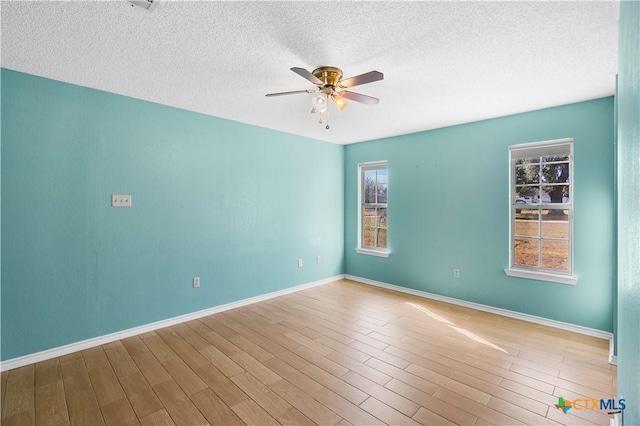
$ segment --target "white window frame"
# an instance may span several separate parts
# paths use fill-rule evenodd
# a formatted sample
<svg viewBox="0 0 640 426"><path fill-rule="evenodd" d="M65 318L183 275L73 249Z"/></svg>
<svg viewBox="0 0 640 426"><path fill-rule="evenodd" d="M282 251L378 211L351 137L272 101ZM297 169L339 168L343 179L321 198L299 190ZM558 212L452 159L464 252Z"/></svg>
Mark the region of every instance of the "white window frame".
<svg viewBox="0 0 640 426"><path fill-rule="evenodd" d="M510 219L509 260L509 268L505 269L506 275L510 276L574 285L577 283L577 278L574 274L574 253L573 234L574 212L574 188L575 184L574 175L573 138L553 140L521 144L509 146L509 159L510 175L509 182L509 215ZM519 265L514 265L515 221L517 208L523 208L545 210L561 208L568 211L569 231L568 241L569 249L569 267L567 272L553 270L540 267L530 267ZM569 198L568 203L559 204L546 203L541 199L536 204L516 204L516 185L515 166L517 158L521 158L561 154L568 154L569 160ZM544 241L540 235L538 241ZM541 247L538 253L542 256Z"/></svg>
<svg viewBox="0 0 640 426"><path fill-rule="evenodd" d="M388 161L379 161L363 163L358 164L358 197L357 242L356 253L387 258L390 254L389 245L389 230L387 226L387 247L385 248L363 246L363 229L362 216L364 205L364 173L369 170L386 169L388 178ZM387 203L383 203L384 207L388 209L388 192L387 194Z"/></svg>

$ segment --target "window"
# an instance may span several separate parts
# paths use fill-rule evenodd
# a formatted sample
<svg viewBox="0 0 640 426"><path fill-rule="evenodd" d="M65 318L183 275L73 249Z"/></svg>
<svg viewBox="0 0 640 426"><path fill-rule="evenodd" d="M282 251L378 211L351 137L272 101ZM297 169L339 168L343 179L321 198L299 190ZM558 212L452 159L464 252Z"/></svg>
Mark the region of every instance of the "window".
<svg viewBox="0 0 640 426"><path fill-rule="evenodd" d="M569 139L510 146L511 193L510 202L511 234L510 249L510 268L505 271L508 275L571 284L578 282L573 275L572 223L573 219L573 141Z"/></svg>
<svg viewBox="0 0 640 426"><path fill-rule="evenodd" d="M363 254L367 254L384 257L388 257L389 253L387 244L388 230L387 208L388 170L386 161L364 163L359 165L359 233L358 238L359 242L357 252Z"/></svg>

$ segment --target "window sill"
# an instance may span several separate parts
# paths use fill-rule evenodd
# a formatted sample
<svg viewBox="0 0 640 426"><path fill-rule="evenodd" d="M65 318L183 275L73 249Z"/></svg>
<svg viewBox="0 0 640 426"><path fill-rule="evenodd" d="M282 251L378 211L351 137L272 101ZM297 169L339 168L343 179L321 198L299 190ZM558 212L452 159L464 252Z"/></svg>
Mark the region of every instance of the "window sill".
<svg viewBox="0 0 640 426"><path fill-rule="evenodd" d="M381 251L368 249L360 248L356 248L355 251L360 254L362 254L380 257L388 258L390 253L389 251Z"/></svg>
<svg viewBox="0 0 640 426"><path fill-rule="evenodd" d="M514 268L510 269L504 269L506 275L516 277L522 278L539 280L553 282L570 285L574 285L577 284L578 278L572 275L565 275L529 270L517 269Z"/></svg>

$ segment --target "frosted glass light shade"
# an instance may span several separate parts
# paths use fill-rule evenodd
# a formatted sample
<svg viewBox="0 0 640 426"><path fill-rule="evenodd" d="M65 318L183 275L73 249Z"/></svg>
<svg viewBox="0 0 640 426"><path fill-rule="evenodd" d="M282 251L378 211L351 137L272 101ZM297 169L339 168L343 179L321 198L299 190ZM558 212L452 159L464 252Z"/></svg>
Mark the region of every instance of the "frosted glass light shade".
<svg viewBox="0 0 640 426"><path fill-rule="evenodd" d="M328 106L327 101L327 99L325 95L317 95L312 99L311 104L315 111L321 113L325 112L326 111Z"/></svg>

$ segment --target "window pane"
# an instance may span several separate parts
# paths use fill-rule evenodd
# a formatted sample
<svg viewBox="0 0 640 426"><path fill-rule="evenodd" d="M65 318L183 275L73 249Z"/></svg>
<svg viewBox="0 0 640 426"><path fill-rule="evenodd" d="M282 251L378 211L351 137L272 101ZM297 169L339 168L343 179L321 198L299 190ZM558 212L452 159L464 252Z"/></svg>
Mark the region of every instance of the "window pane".
<svg viewBox="0 0 640 426"><path fill-rule="evenodd" d="M516 178L516 184L519 185L525 184L540 183L540 168L539 164L533 164L525 163L521 165L517 165L515 170Z"/></svg>
<svg viewBox="0 0 640 426"><path fill-rule="evenodd" d="M377 172L377 183L380 184L387 184L388 182L388 169L384 168L385 169L378 169Z"/></svg>
<svg viewBox="0 0 640 426"><path fill-rule="evenodd" d="M569 239L569 210L558 210L555 209L551 210L542 210L542 238L556 238Z"/></svg>
<svg viewBox="0 0 640 426"><path fill-rule="evenodd" d="M517 159L516 161L516 165L534 164L539 163L540 163L540 157L528 157L530 158L525 158Z"/></svg>
<svg viewBox="0 0 640 426"><path fill-rule="evenodd" d="M376 182L377 170L365 170L364 172L365 182L370 181L374 183Z"/></svg>
<svg viewBox="0 0 640 426"><path fill-rule="evenodd" d="M378 234L378 241L377 247L382 248L386 248L387 246L387 229L385 228L380 228L377 230Z"/></svg>
<svg viewBox="0 0 640 426"><path fill-rule="evenodd" d="M539 203L539 187L535 186L526 186L524 187L516 187L516 193L515 204L524 204Z"/></svg>
<svg viewBox="0 0 640 426"><path fill-rule="evenodd" d="M561 155L559 156L543 156L542 159L543 162L547 162L564 161L569 161L569 156L567 155Z"/></svg>
<svg viewBox="0 0 640 426"><path fill-rule="evenodd" d="M516 238L514 242L514 265L519 266L525 266L538 267L539 251L538 240L524 239L520 239Z"/></svg>
<svg viewBox="0 0 640 426"><path fill-rule="evenodd" d="M528 236L539 237L539 211L536 209L521 209L523 210L517 209L515 217L515 227L514 231L516 236Z"/></svg>
<svg viewBox="0 0 640 426"><path fill-rule="evenodd" d="M560 163L558 164L543 164L542 169L542 181L550 183L569 183L569 163Z"/></svg>
<svg viewBox="0 0 640 426"><path fill-rule="evenodd" d="M365 247L374 247L375 243L375 229L373 228L363 228L363 237L362 246Z"/></svg>
<svg viewBox="0 0 640 426"><path fill-rule="evenodd" d="M364 202L367 204L372 203L376 203L377 178L377 174L378 170L365 170L363 179L364 191Z"/></svg>
<svg viewBox="0 0 640 426"><path fill-rule="evenodd" d="M565 203L565 204L569 202L569 185L555 185L553 186L547 185L542 187L541 198L543 203Z"/></svg>
<svg viewBox="0 0 640 426"><path fill-rule="evenodd" d="M376 217L377 213L375 208L364 208L363 210L363 214L362 223L364 227L373 227L377 226Z"/></svg>
<svg viewBox="0 0 640 426"><path fill-rule="evenodd" d="M568 271L569 267L569 250L567 241L548 241L542 240L542 267L549 269L552 269L560 271Z"/></svg>
<svg viewBox="0 0 640 426"><path fill-rule="evenodd" d="M378 184L377 190L378 194L377 203L387 203L387 185L385 184Z"/></svg>
<svg viewBox="0 0 640 426"><path fill-rule="evenodd" d="M387 226L387 209L385 208L378 208L377 211L377 217L378 219L377 226L386 228Z"/></svg>
<svg viewBox="0 0 640 426"><path fill-rule="evenodd" d="M567 158L571 151L571 142L561 143L538 144L537 146L528 145L512 146L510 149L511 157L515 159L546 158L544 159L553 158Z"/></svg>
<svg viewBox="0 0 640 426"><path fill-rule="evenodd" d="M367 204L375 203L376 201L375 195L376 187L375 183L366 181L364 184L364 203Z"/></svg>

